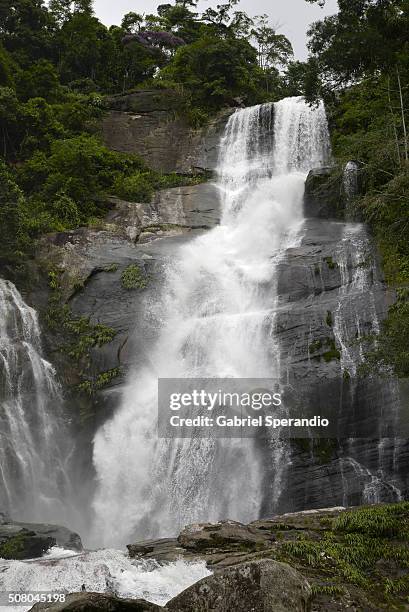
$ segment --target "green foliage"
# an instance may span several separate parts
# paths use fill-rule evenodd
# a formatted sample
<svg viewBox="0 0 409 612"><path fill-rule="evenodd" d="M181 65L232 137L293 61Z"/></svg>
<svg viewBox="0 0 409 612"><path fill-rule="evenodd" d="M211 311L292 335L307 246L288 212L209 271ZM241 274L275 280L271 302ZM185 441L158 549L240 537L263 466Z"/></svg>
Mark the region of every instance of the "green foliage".
<svg viewBox="0 0 409 612"><path fill-rule="evenodd" d="M202 108L219 108L225 105L234 104L235 98L241 98L247 103L253 103L257 98L257 80L258 72L257 55L255 50L246 40L226 40L207 36L198 40L190 45L182 47L177 51L171 64L161 72L161 77L183 86L193 105Z"/></svg>
<svg viewBox="0 0 409 612"><path fill-rule="evenodd" d="M369 536L394 538L409 539L409 502L366 508L361 508L350 512L342 513L333 521L333 528L335 531L349 534L357 533Z"/></svg>
<svg viewBox="0 0 409 612"><path fill-rule="evenodd" d="M334 360L340 360L341 354L336 345L335 339L332 337L328 337L324 339L319 339L313 342L309 346L309 353L314 357L312 358L319 361L322 357L326 363L328 363ZM327 323L329 326L329 320L327 314ZM332 315L331 317L331 327L332 325Z"/></svg>
<svg viewBox="0 0 409 612"><path fill-rule="evenodd" d="M143 274L138 266L134 264L130 264L122 273L121 278L122 285L126 290L142 289L146 288L148 282L146 276Z"/></svg>
<svg viewBox="0 0 409 612"><path fill-rule="evenodd" d="M113 185L113 191L117 196L129 201L150 203L155 190L171 188L185 185L196 184L204 179L199 175L196 177L188 177L174 173L166 174L161 174L157 172L143 168L137 172L133 173L128 176L122 174L118 176Z"/></svg>
<svg viewBox="0 0 409 612"><path fill-rule="evenodd" d="M285 539L280 542L274 557L301 567L303 572L309 574L314 578L313 589L314 595L342 596L349 590L347 585L352 584L363 589L378 602L382 600L391 603L391 596L407 593L409 573L409 551L408 546L409 502L395 504L362 508L342 513L332 520L328 517L321 518L321 532L310 535L308 530L298 533L297 539ZM385 568L387 575L381 579L380 568ZM376 581L380 584L379 591L373 593ZM325 583L317 582L317 575L325 578Z"/></svg>
<svg viewBox="0 0 409 612"><path fill-rule="evenodd" d="M58 101L61 95L61 87L57 70L52 63L45 59L41 59L25 70L20 71L17 75L16 82L16 89L20 100L26 101L32 98L43 98L50 102L54 102Z"/></svg>
<svg viewBox="0 0 409 612"><path fill-rule="evenodd" d="M112 381L119 377L121 374L120 368L115 368L98 374L95 380L85 380L78 385L78 390L90 396L94 395L96 391L102 390L104 388L110 385Z"/></svg>
<svg viewBox="0 0 409 612"><path fill-rule="evenodd" d="M329 269L332 270L336 269L338 265L333 259L331 256L327 256L329 257L325 257L324 260L326 263Z"/></svg>
<svg viewBox="0 0 409 612"><path fill-rule="evenodd" d="M150 202L154 192L154 188L151 173L149 172L138 172L126 177L118 177L114 185L114 190L115 194L124 199L129 201L140 202Z"/></svg>
<svg viewBox="0 0 409 612"><path fill-rule="evenodd" d="M12 87L14 85L13 72L13 68L10 56L8 54L0 43L0 86Z"/></svg>
<svg viewBox="0 0 409 612"><path fill-rule="evenodd" d="M0 544L0 558L10 560L15 559L17 560L25 558L26 540L32 535L25 533L19 533Z"/></svg>
<svg viewBox="0 0 409 612"><path fill-rule="evenodd" d="M277 68L290 60L292 50L289 41L270 27L265 18L251 19L243 12L235 9L237 2L233 0L208 10L201 16L195 12L196 1L177 1L159 7L155 15L126 14L120 26L105 27L94 15L91 0L50 0L12 0L0 3L0 154L8 165L7 176L20 190L18 203L6 226L11 234L6 241L8 249L18 254L42 233L73 229L102 217L107 209L106 194L115 194L130 201L149 202L155 190L197 181L176 175L164 175L151 171L137 158L108 151L96 137L98 120L104 111L103 94L117 94L145 85L156 87L172 85L179 93L178 114L186 117L191 125L198 127L207 122L211 113L225 104L249 103L278 98L283 81Z"/></svg>
<svg viewBox="0 0 409 612"><path fill-rule="evenodd" d="M302 76L303 66L288 67L288 84L297 85L313 103L320 95L325 98L329 112L334 152L341 166L350 159L356 160L361 168L361 196L354 201L355 215L370 224L381 248L386 278L390 285L399 289L409 287L409 243L407 236L409 225L409 134L408 120L409 96L409 50L407 34L409 26L409 3L405 0L357 0L353 2L339 0L339 13L318 22L311 27L309 44L310 56ZM377 349L368 355L364 370L370 372L375 370L404 377L409 376L408 342L409 334L409 311L407 295L400 293L397 304L392 307L377 342ZM309 72L310 87L304 77Z"/></svg>
<svg viewBox="0 0 409 612"><path fill-rule="evenodd" d="M11 262L15 262L22 256L22 251L26 246L25 242L24 195L13 179L5 164L0 160L0 226L2 229L2 237L0 245L0 263Z"/></svg>

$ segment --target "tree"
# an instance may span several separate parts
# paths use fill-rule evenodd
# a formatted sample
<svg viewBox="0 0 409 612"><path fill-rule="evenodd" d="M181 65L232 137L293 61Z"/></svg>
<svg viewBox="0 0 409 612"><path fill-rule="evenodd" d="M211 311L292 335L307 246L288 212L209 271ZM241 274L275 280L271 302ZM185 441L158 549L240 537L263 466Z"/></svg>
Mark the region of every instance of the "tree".
<svg viewBox="0 0 409 612"><path fill-rule="evenodd" d="M162 78L170 78L184 86L194 103L205 108L219 108L225 104L233 103L236 98L241 97L250 103L256 97L257 79L257 52L246 40L225 40L214 37L204 37L191 44L178 49L171 63L161 74Z"/></svg>
<svg viewBox="0 0 409 612"><path fill-rule="evenodd" d="M40 97L46 99L51 102L56 102L59 97L61 88L59 80L59 76L57 71L53 64L47 60L43 59L38 61L28 68L17 74L16 85L18 96L22 101L26 101L32 98Z"/></svg>
<svg viewBox="0 0 409 612"><path fill-rule="evenodd" d="M0 226L2 229L2 238L0 244L0 264L15 262L21 255L21 251L24 245L23 213L24 195L13 179L5 163L0 158Z"/></svg>
<svg viewBox="0 0 409 612"><path fill-rule="evenodd" d="M72 0L50 0L49 5L49 10L51 14L54 18L60 27L64 22L69 20L72 14Z"/></svg>
<svg viewBox="0 0 409 612"><path fill-rule="evenodd" d="M266 14L257 18L256 25L252 30L252 34L257 44L258 48L259 65L264 71L273 67L285 67L293 56L293 49L289 40L283 35L277 34L275 29L268 25L268 18Z"/></svg>
<svg viewBox="0 0 409 612"><path fill-rule="evenodd" d="M12 86L14 82L13 75L12 77L13 69L11 59L9 55L2 46L0 43L0 86Z"/></svg>
<svg viewBox="0 0 409 612"><path fill-rule="evenodd" d="M52 19L43 0L0 0L0 31L5 49L11 54L16 61L25 67L34 61L44 58L50 58L52 53L51 33L52 29Z"/></svg>
<svg viewBox="0 0 409 612"><path fill-rule="evenodd" d="M143 16L134 12L129 12L123 17L121 25L122 29L130 33L135 33L140 31L143 20Z"/></svg>

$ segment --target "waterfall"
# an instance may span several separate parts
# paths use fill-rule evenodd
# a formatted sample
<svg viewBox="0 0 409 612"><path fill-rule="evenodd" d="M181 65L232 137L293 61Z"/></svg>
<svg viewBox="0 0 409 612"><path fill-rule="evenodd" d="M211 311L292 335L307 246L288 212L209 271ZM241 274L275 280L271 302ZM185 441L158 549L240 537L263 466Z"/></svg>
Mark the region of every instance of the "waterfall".
<svg viewBox="0 0 409 612"><path fill-rule="evenodd" d="M62 398L52 365L42 357L40 331L36 312L25 303L14 285L10 282L0 279L0 510L10 514L13 519L42 522L51 521L65 522L67 515L67 505L65 501L69 487L63 457L67 457L68 438L61 416Z"/></svg>
<svg viewBox="0 0 409 612"><path fill-rule="evenodd" d="M329 152L327 123L323 105L311 109L302 98L290 98L277 102L236 111L229 119L220 146L218 184L222 206L221 225L181 246L168 266L158 311L158 337L144 366L131 373L118 412L96 434L94 442L94 461L99 487L94 502L96 534L103 534L105 544L124 544L135 538L167 536L175 533L186 523L230 518L248 522L259 517L263 504L272 507L280 495L286 458L286 446L273 441L266 449L260 449L254 440L210 439L157 440L157 378L231 377L236 378L278 377L280 373L280 353L275 331L275 309L277 301L276 267L286 250L300 240L304 184L308 169L326 164Z"/></svg>
<svg viewBox="0 0 409 612"><path fill-rule="evenodd" d="M376 344L376 338L380 332L380 325L376 304L376 292L381 283L373 254L373 249L366 227L359 223L346 223L335 259L340 271L341 281L338 305L334 315L334 335L341 354L340 361L343 378L349 381L352 407L358 380L357 376L359 367L364 364L366 351ZM340 471L343 483L343 505L349 505L348 496L351 483L357 488L357 482L361 490L361 503L373 504L385 501L400 501L402 497L399 488L391 481L391 470L386 459L392 446L394 456L398 448L398 442L384 437L388 421L393 422L395 415L392 409L387 419L379 419L379 440L377 450L377 468L375 473L356 459L362 455L363 439L350 439L345 444L345 456L340 461ZM393 397L392 406L399 407L398 391L394 380L385 380L381 382L383 395ZM344 473L349 471L350 475L350 483Z"/></svg>

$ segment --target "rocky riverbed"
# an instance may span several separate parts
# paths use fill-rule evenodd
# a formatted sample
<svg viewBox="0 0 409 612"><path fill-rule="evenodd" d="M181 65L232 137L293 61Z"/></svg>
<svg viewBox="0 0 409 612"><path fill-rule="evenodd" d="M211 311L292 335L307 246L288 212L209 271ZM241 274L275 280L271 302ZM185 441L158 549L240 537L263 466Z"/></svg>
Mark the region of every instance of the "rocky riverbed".
<svg viewBox="0 0 409 612"><path fill-rule="evenodd" d="M94 585L97 574L103 571L98 593L83 592L70 594L64 604L34 606L33 610L67 611L104 610L169 610L183 612L204 612L210 610L217 612L250 612L306 612L371 611L406 609L409 589L409 548L408 544L409 504L404 503L353 508L333 508L287 514L257 521L247 525L232 521L187 526L177 538L132 543L128 547L129 557L122 569L113 563L114 551L107 556L105 563L96 565L93 557L100 555L101 561L110 551L85 552L64 560L43 561L42 578L46 583L47 572L55 572L60 564L65 574L73 576L81 564L84 572L76 578ZM130 596L118 597L119 585L133 564L144 569L139 575L138 592L148 592L153 583L149 576L159 571L179 572L181 589L184 581L190 586L172 598L164 606ZM31 526L40 533L51 534L50 526ZM0 581L7 575L7 565L2 561ZM61 589L69 594L71 589L66 586L60 571ZM67 531L54 527L54 537L58 532L65 535ZM197 582L201 572L205 577ZM86 573L87 562L89 569L88 577Z"/></svg>

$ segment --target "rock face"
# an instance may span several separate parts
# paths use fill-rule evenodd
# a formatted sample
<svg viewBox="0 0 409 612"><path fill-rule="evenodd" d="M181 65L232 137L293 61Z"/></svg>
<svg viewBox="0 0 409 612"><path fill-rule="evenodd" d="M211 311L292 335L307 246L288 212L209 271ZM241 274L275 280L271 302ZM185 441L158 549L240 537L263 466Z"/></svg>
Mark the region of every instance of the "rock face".
<svg viewBox="0 0 409 612"><path fill-rule="evenodd" d="M87 612L95 610L109 612L153 612L163 610L163 608L154 604L141 600L122 599L113 595L97 593L87 593L75 593L67 595L65 603L49 604L37 604L31 608L32 612Z"/></svg>
<svg viewBox="0 0 409 612"><path fill-rule="evenodd" d="M64 527L54 525L40 524L31 524L12 521L3 515L2 521L0 524L0 557L8 559L27 559L39 557L53 546L57 545L63 548L81 551L82 547L80 536Z"/></svg>
<svg viewBox="0 0 409 612"><path fill-rule="evenodd" d="M344 219L345 203L342 191L342 180L340 176L335 176L332 167L325 167L311 170L307 177L305 190L304 203L304 212L307 217L312 217L328 219Z"/></svg>
<svg viewBox="0 0 409 612"><path fill-rule="evenodd" d="M210 229L219 223L220 217L220 204L219 193L215 185L208 183L203 183L197 185L167 189L157 192L151 205L145 207L145 212L148 222L153 223L171 224L198 229Z"/></svg>
<svg viewBox="0 0 409 612"><path fill-rule="evenodd" d="M311 589L306 579L297 571L288 565L271 560L266 559L242 564L215 574L200 581L180 594L167 605L167 609L177 612L191 611L200 612L206 612L210 610L217 612L248 612L252 610L268 612L306 612L310 609Z"/></svg>
<svg viewBox="0 0 409 612"><path fill-rule="evenodd" d="M313 612L377 611L406 603L404 589L393 602L378 586L385 581L409 575L405 562L407 547L405 527L409 516L409 503L348 508L340 507L289 513L255 521L247 525L230 522L189 526L184 529L178 539L143 542L128 547L131 556L147 560L155 559L161 563L181 559L185 561L205 561L213 575L198 582L169 602L165 609L184 611L221 611L239 610L247 611L308 610L310 605ZM205 535L224 532L226 538L212 539ZM387 559L391 545L395 552L394 560ZM205 545L196 546L202 534ZM254 537L260 538L254 548ZM358 585L356 578L359 573L361 577ZM368 564L361 565L364 557ZM233 539L231 529L237 534Z"/></svg>
<svg viewBox="0 0 409 612"><path fill-rule="evenodd" d="M232 113L231 109L222 112L204 128L195 129L189 126L186 120L178 112L181 106L181 102L177 94L171 90L146 90L130 94L109 98L107 102L109 111L102 124L102 133L105 144L114 150L127 153L134 153L140 155L152 169L166 173L174 172L188 174L214 170L217 162L220 136L228 117Z"/></svg>
<svg viewBox="0 0 409 612"><path fill-rule="evenodd" d="M69 308L71 317L87 319L92 326L102 325L114 334L113 340L90 349L90 362L86 369L89 378L97 381L107 373L118 373L106 381L93 400L99 407L116 405L116 392L122 381L122 376L146 350L151 332L146 321L144 304L155 301L156 292L163 277L165 264L183 241L192 238L197 230L214 226L219 222L220 215L219 202L215 188L208 183L159 191L151 203L126 202L114 197L110 198L111 209L106 218L98 226L46 236L39 247L36 259L39 269L55 270L58 276L60 309ZM61 374L64 383L71 388L81 384L77 367L67 359L66 352L60 350L66 340L64 330L45 330L45 343L50 359ZM45 317L48 313L50 300L56 293L40 282L33 284L29 299ZM132 288L124 287L123 276L129 268L137 266L145 286ZM139 329L135 331L136 321L140 321Z"/></svg>
<svg viewBox="0 0 409 612"><path fill-rule="evenodd" d="M396 442L388 437L388 418L392 420L400 401L396 383L382 379L360 377L360 368L365 368L365 353L373 348L373 341L394 297L383 282L376 249L366 227L361 224L307 218L304 224L302 240L299 245L289 250L281 262L278 281L279 303L276 325L281 348L283 375L296 386L305 387L305 401L319 409L331 397L333 402L339 401L339 411L352 425L348 439L294 441L274 470L283 470L278 503L275 510L281 512L294 511L323 506L354 505L398 500L409 494L409 483L406 466L409 460L409 446L407 441ZM265 499L267 512L274 510ZM313 212L321 205L319 200Z"/></svg>

